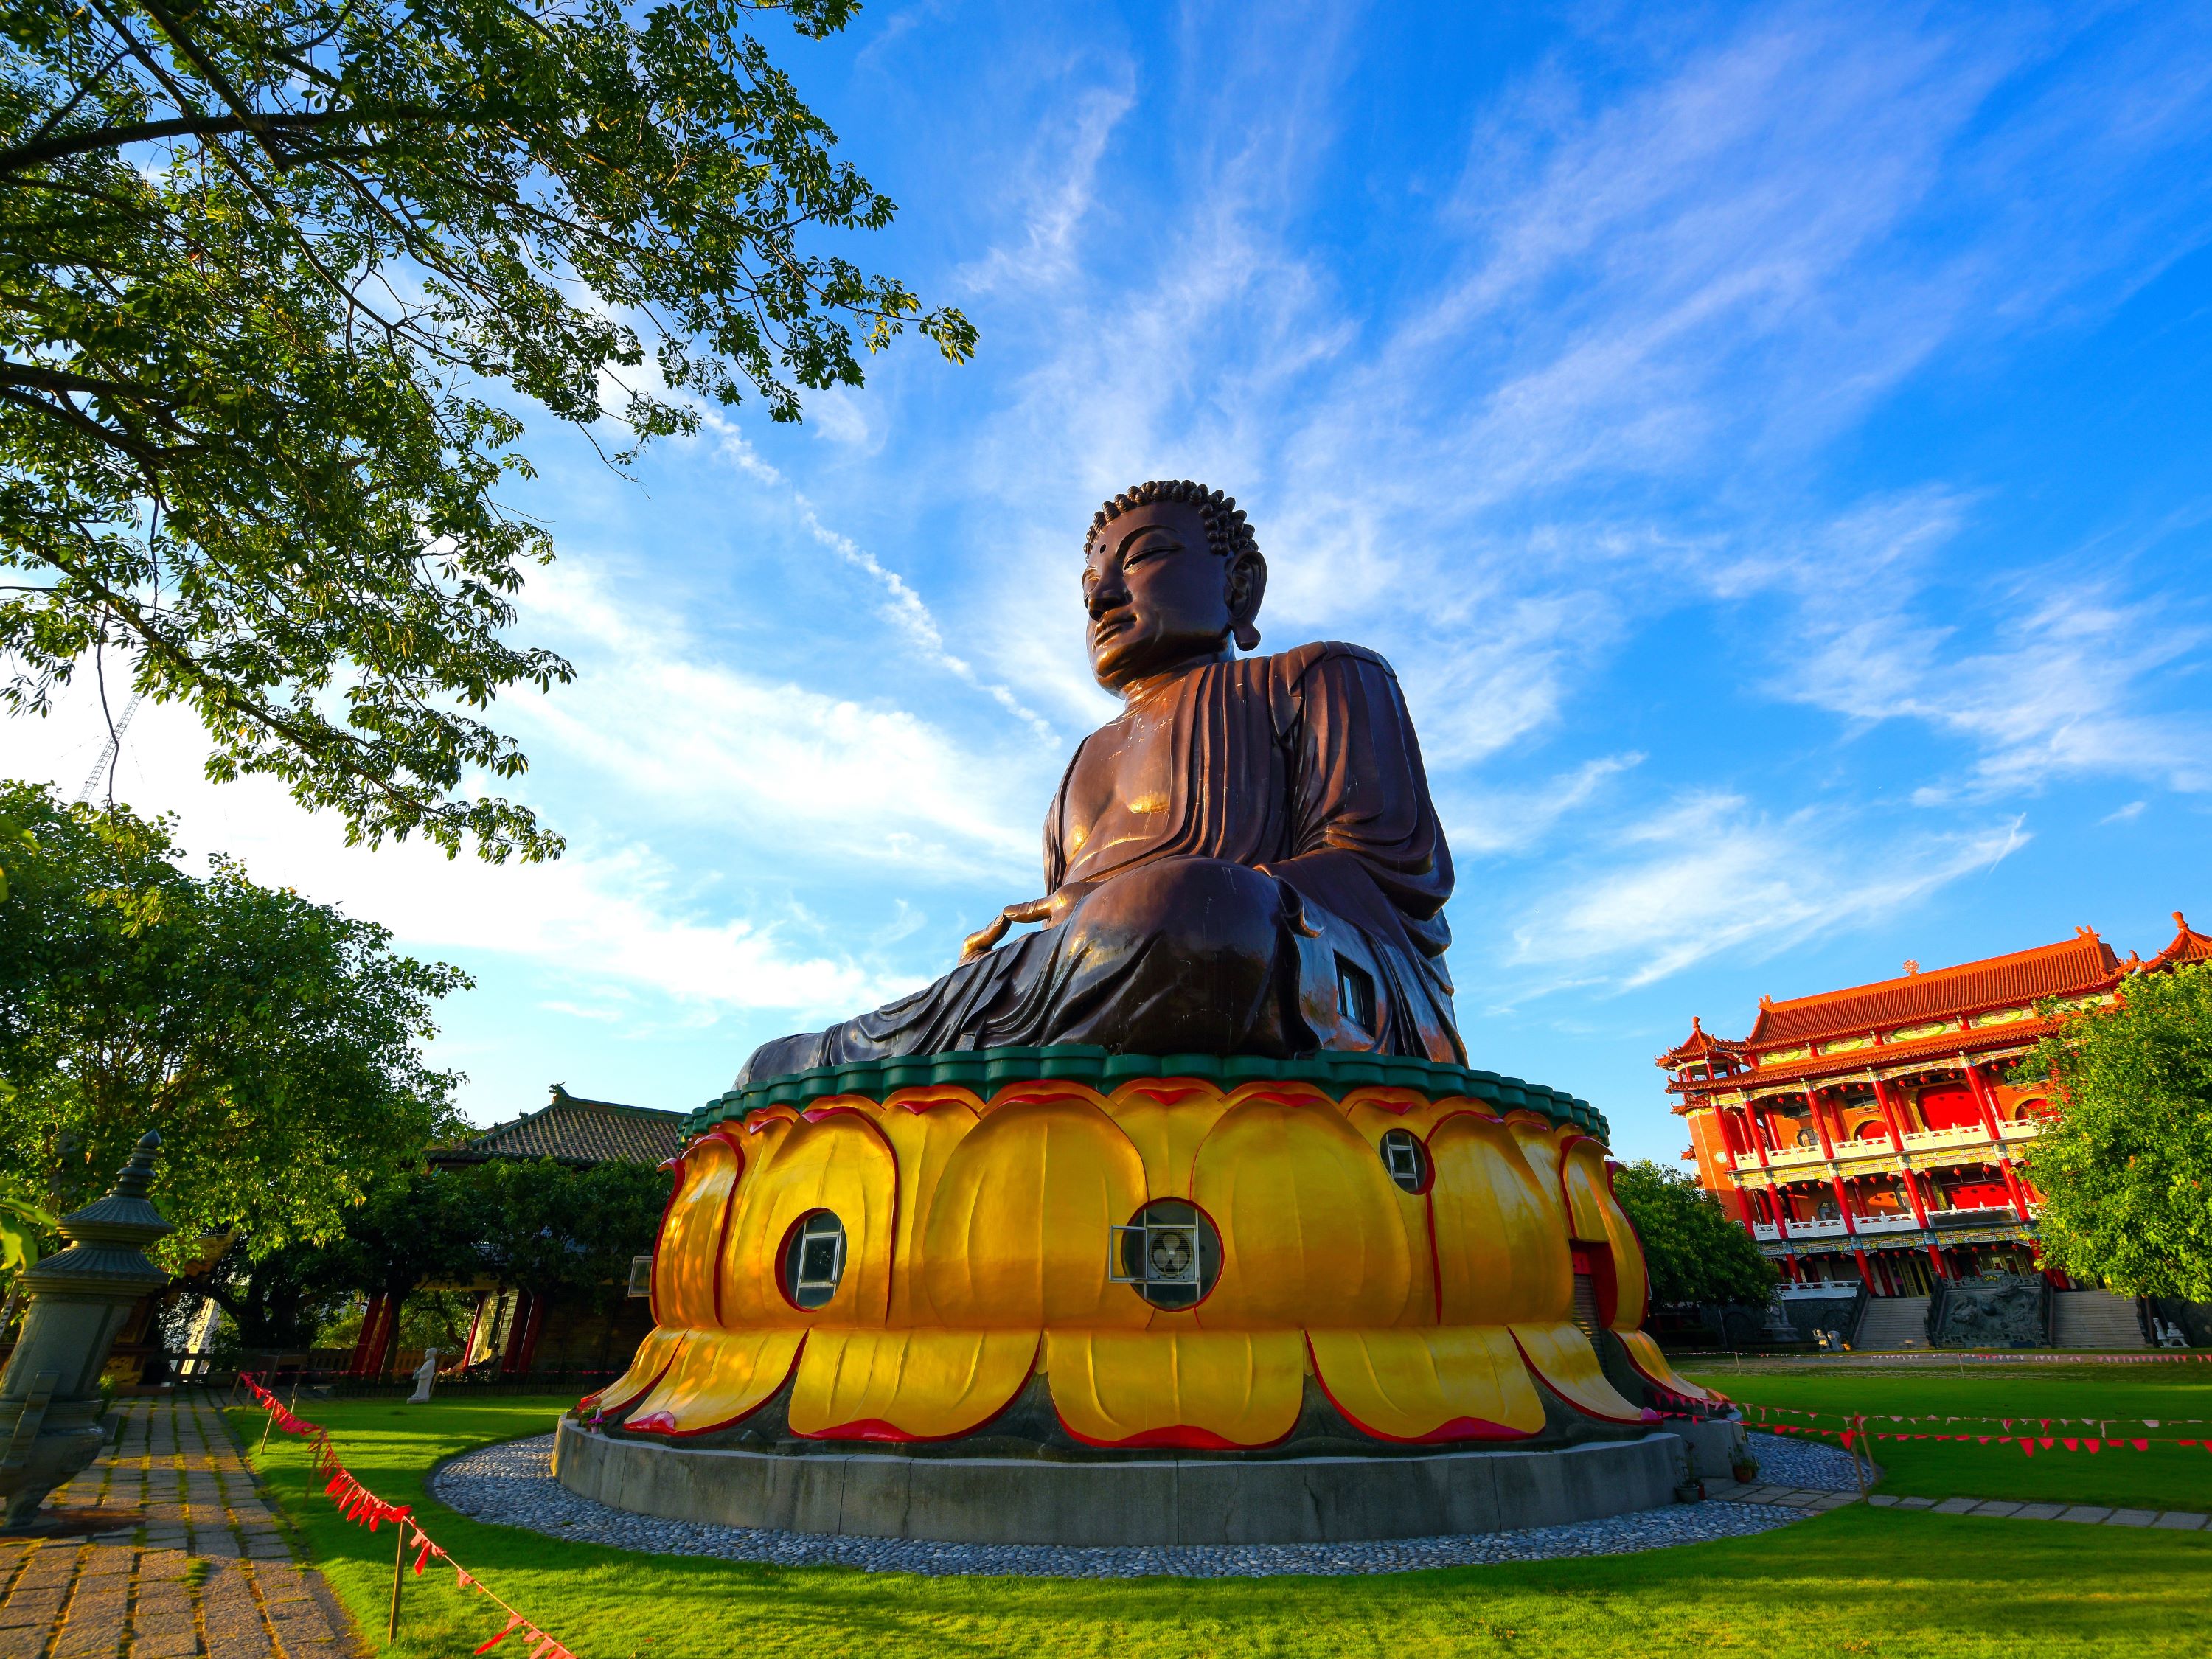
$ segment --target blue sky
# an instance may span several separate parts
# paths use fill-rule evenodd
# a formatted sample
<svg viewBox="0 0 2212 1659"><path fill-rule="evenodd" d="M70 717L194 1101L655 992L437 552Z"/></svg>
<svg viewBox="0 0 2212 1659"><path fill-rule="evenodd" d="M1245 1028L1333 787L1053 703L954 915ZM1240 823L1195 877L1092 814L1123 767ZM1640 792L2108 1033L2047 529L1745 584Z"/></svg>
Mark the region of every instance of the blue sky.
<svg viewBox="0 0 2212 1659"><path fill-rule="evenodd" d="M1081 532L1101 497L1143 477L1193 476L1238 496L1271 562L1263 650L1332 637L1381 649L1404 680L1460 866L1452 963L1472 1062L1573 1090L1609 1113L1620 1153L1672 1159L1685 1144L1650 1062L1690 1021L1740 1035L1763 991L1784 997L2065 937L2081 922L2148 955L2179 906L2212 915L2212 15L2200 8L1558 7L1494 18L1474 8L878 3L837 41L774 46L902 218L858 252L980 323L979 359L955 369L918 345L879 361L866 392L822 397L797 430L740 407L618 479L548 422L531 437L562 562L531 585L524 634L576 661L575 685L500 706L535 761L524 793L571 839L558 866L495 871L411 847L361 853L264 784L205 785L188 719L142 711L118 765L118 797L181 813L184 840L390 924L410 949L465 964L479 988L447 1006L440 1048L479 1121L536 1106L556 1079L580 1094L685 1109L720 1091L756 1042L858 1010L938 974L1000 903L1036 896L1042 816L1073 744L1112 711L1085 672L1077 592ZM78 786L102 735L82 686L52 720L0 727L19 771Z"/></svg>

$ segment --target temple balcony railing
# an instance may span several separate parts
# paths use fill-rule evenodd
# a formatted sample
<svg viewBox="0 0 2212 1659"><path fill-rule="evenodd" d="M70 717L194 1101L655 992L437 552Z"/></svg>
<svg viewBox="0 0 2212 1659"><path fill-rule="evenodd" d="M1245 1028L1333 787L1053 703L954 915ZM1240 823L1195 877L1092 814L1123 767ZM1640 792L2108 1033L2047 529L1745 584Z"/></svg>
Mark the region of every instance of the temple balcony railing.
<svg viewBox="0 0 2212 1659"><path fill-rule="evenodd" d="M1929 1225L1939 1230L1966 1226L1999 1224L2017 1221L2020 1218L2013 1205L2005 1205L1932 1211L1929 1214Z"/></svg>
<svg viewBox="0 0 2212 1659"><path fill-rule="evenodd" d="M1754 1222L1751 1224L1752 1234L1755 1240L1768 1242L1778 1241L1780 1235L1778 1228L1774 1224Z"/></svg>
<svg viewBox="0 0 2212 1659"><path fill-rule="evenodd" d="M1811 1146L1800 1146L1768 1152L1768 1163L1773 1167L1819 1166L1830 1160L1818 1144Z"/></svg>
<svg viewBox="0 0 2212 1659"><path fill-rule="evenodd" d="M1922 1152L1951 1147L1990 1143L1991 1138L1985 1127L1978 1125L1909 1132L1903 1136L1904 1147L1909 1152Z"/></svg>
<svg viewBox="0 0 2212 1659"><path fill-rule="evenodd" d="M2040 1133L2041 1124L2033 1118L2001 1123L2000 1127L2002 1139L2008 1142L2033 1139Z"/></svg>
<svg viewBox="0 0 2212 1659"><path fill-rule="evenodd" d="M1792 1237L1820 1237L1844 1236L1848 1230L1844 1222L1840 1218L1833 1220L1806 1221L1793 1220L1790 1224L1790 1233Z"/></svg>
<svg viewBox="0 0 2212 1659"><path fill-rule="evenodd" d="M1916 1217L1908 1212L1894 1215L1865 1215L1856 1218L1858 1232L1863 1235L1878 1235L1890 1232L1920 1231L1921 1224Z"/></svg>
<svg viewBox="0 0 2212 1659"><path fill-rule="evenodd" d="M1856 1279L1839 1279L1805 1283L1784 1283L1777 1287L1777 1295L1782 1300L1820 1298L1830 1299L1856 1294L1862 1282Z"/></svg>
<svg viewBox="0 0 2212 1659"><path fill-rule="evenodd" d="M1763 1167L1759 1157L1755 1153L1738 1153L1734 1156L1733 1161L1734 1168L1739 1170L1755 1170Z"/></svg>

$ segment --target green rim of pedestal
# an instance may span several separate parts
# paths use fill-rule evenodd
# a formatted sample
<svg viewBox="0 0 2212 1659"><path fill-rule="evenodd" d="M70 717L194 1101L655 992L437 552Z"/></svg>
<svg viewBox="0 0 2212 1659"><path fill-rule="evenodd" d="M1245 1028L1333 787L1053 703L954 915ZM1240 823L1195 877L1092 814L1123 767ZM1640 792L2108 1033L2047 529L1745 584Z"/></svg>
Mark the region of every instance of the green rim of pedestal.
<svg viewBox="0 0 2212 1659"><path fill-rule="evenodd" d="M1292 1081L1313 1085L1337 1100L1362 1087L1392 1086L1416 1090L1433 1099L1464 1095L1503 1111L1519 1108L1536 1111L1558 1125L1571 1124L1609 1146L1608 1121L1587 1102L1542 1085L1452 1064L1403 1057L1332 1051L1295 1059L1190 1054L1158 1056L1113 1052L1085 1044L959 1051L816 1067L732 1089L686 1117L686 1138L767 1107L781 1105L803 1110L817 1100L848 1093L877 1100L896 1089L957 1085L988 1100L1009 1085L1043 1079L1072 1079L1107 1092L1135 1078L1189 1078L1230 1088L1255 1081Z"/></svg>

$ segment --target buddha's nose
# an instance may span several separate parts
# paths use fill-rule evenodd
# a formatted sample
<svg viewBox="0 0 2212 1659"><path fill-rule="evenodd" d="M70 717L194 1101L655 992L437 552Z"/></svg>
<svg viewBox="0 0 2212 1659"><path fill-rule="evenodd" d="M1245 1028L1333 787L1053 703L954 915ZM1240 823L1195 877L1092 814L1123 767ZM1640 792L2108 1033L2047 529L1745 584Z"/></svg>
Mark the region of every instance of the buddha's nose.
<svg viewBox="0 0 2212 1659"><path fill-rule="evenodd" d="M1110 611L1127 604L1127 591L1118 573L1103 576L1090 590L1086 597L1086 610L1094 622Z"/></svg>

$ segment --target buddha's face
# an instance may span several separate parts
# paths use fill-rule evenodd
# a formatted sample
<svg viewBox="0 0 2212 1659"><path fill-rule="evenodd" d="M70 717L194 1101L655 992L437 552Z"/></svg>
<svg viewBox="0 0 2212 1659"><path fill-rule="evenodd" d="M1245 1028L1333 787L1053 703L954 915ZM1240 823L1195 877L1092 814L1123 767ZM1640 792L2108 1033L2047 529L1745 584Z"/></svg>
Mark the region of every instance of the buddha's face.
<svg viewBox="0 0 2212 1659"><path fill-rule="evenodd" d="M1205 522L1195 508L1182 502L1159 502L1132 509L1092 533L1082 583L1089 617L1088 647L1095 677L1103 688L1117 691L1148 676L1224 651L1233 625L1231 563L1209 546Z"/></svg>

